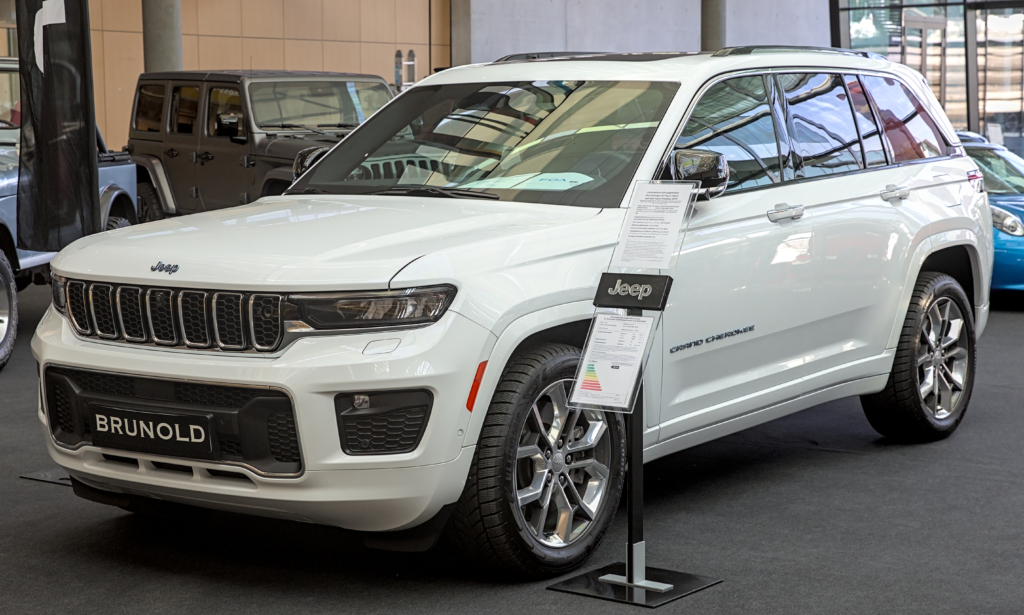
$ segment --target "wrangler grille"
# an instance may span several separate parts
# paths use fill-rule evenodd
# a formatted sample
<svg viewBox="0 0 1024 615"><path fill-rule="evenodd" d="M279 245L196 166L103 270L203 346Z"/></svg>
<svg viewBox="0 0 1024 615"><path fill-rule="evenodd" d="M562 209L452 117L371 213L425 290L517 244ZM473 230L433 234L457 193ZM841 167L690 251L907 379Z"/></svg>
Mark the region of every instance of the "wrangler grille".
<svg viewBox="0 0 1024 615"><path fill-rule="evenodd" d="M163 346L245 352L270 352L277 349L283 339L282 295L143 287L71 280L66 285L68 311L73 326L79 335L138 344L157 344Z"/></svg>

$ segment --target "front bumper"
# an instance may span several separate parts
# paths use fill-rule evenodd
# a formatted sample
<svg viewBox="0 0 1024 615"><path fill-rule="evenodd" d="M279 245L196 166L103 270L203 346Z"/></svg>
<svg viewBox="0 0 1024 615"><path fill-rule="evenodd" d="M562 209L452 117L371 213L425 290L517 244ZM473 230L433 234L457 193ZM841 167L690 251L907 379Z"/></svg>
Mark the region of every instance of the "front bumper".
<svg viewBox="0 0 1024 615"><path fill-rule="evenodd" d="M465 405L476 367L493 346L494 338L487 330L451 311L433 326L410 330L302 338L273 356L235 355L134 347L121 343L80 339L65 320L51 308L41 321L31 345L42 372L51 365L181 381L271 387L287 393L293 404L304 471L295 478L273 478L236 465L130 452L87 445L74 450L59 444L52 436L41 396L39 411L51 457L77 479L96 488L214 508L328 524L361 531L403 530L428 520L445 505L458 500L472 460L473 447L463 447L463 438L470 416ZM334 398L339 393L373 392L425 388L433 394L433 408L419 444L412 452L386 455L346 455L341 447ZM362 354L371 341L400 339L397 349L387 354ZM160 467L169 463L179 466L176 471ZM243 479L224 478L226 470Z"/></svg>
<svg viewBox="0 0 1024 615"><path fill-rule="evenodd" d="M992 290L1024 290L1024 237L1013 236L999 230L994 230L994 259L991 286Z"/></svg>

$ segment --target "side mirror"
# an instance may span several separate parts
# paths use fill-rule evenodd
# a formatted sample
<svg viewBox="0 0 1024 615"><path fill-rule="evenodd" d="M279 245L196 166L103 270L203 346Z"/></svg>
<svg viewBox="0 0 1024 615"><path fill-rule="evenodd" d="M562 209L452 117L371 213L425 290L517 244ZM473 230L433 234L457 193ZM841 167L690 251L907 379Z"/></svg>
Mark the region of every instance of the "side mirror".
<svg viewBox="0 0 1024 615"><path fill-rule="evenodd" d="M233 113L217 114L215 129L216 136L235 138L239 138L241 133L241 116Z"/></svg>
<svg viewBox="0 0 1024 615"><path fill-rule="evenodd" d="M700 185L698 200L707 200L719 196L726 190L729 178L729 168L725 155L713 151L694 149L683 149L674 151L670 162L671 166L670 170L672 179L677 180L699 181Z"/></svg>
<svg viewBox="0 0 1024 615"><path fill-rule="evenodd" d="M297 179L316 163L320 158L330 150L330 147L320 146L314 146L302 150L297 154L293 164L293 178Z"/></svg>

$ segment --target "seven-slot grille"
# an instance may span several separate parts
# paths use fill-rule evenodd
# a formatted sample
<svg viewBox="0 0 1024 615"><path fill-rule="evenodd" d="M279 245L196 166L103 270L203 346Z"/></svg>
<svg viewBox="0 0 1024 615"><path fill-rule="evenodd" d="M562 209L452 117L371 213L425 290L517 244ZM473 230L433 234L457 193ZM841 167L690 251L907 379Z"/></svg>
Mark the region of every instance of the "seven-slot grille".
<svg viewBox="0 0 1024 615"><path fill-rule="evenodd" d="M250 351L269 352L277 349L282 339L281 295L144 287L72 280L67 283L67 307L72 325L80 335L136 343L195 349L218 349L228 351Z"/></svg>

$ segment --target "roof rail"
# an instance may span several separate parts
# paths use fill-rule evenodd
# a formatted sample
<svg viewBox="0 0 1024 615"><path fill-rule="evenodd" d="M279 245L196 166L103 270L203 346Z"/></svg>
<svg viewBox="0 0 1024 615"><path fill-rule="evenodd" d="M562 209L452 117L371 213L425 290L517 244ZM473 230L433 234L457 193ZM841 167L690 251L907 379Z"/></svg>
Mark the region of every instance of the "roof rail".
<svg viewBox="0 0 1024 615"><path fill-rule="evenodd" d="M724 48L714 53L713 56L720 57L743 55L748 55L756 53L791 52L808 52L829 53L860 56L865 58L879 60L887 60L884 56L870 51L856 50L828 47L800 46L767 45L765 46L748 46Z"/></svg>
<svg viewBox="0 0 1024 615"><path fill-rule="evenodd" d="M602 55L609 52L581 52L566 51L562 52L534 52L511 54L494 61L493 63L511 62L541 59L566 58L595 55Z"/></svg>

